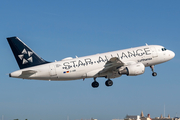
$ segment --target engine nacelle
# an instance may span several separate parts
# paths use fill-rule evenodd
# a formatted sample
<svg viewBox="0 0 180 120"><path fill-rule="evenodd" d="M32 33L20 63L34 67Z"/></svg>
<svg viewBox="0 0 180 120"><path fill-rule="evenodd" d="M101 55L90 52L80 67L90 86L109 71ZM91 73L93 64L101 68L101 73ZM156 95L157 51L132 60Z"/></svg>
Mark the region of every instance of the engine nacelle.
<svg viewBox="0 0 180 120"><path fill-rule="evenodd" d="M125 67L124 69L120 68L119 70L119 74L121 75L126 74L128 76L136 76L144 73L145 69L145 66L141 63L136 63L138 64L133 64Z"/></svg>

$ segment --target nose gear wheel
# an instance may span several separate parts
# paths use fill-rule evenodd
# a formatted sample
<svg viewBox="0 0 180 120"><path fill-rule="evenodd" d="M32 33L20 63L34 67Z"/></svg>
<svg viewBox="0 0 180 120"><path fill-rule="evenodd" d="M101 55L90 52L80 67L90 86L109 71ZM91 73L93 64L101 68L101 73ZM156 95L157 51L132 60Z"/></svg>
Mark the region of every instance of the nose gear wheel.
<svg viewBox="0 0 180 120"><path fill-rule="evenodd" d="M154 65L150 66L150 67L153 73L152 72L152 76L157 76L157 74L158 73L154 72Z"/></svg>
<svg viewBox="0 0 180 120"><path fill-rule="evenodd" d="M154 72L153 71L152 76L157 76L157 74L158 73Z"/></svg>

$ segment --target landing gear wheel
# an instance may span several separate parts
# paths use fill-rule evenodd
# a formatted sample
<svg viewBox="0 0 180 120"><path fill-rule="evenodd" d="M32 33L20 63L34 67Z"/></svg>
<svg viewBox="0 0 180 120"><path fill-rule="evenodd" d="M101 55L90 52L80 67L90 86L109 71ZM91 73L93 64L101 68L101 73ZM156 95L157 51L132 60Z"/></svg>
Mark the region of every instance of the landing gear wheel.
<svg viewBox="0 0 180 120"><path fill-rule="evenodd" d="M150 66L150 67L153 73L152 72L152 76L157 76L157 74L158 73L154 72L154 65Z"/></svg>
<svg viewBox="0 0 180 120"><path fill-rule="evenodd" d="M108 79L105 83L106 86L112 86L113 85L113 81L109 79L109 81Z"/></svg>
<svg viewBox="0 0 180 120"><path fill-rule="evenodd" d="M158 73L154 72L153 71L152 76L157 76L157 74Z"/></svg>
<svg viewBox="0 0 180 120"><path fill-rule="evenodd" d="M97 88L99 85L100 84L96 81L94 81L93 83L92 81L92 86L93 88Z"/></svg>

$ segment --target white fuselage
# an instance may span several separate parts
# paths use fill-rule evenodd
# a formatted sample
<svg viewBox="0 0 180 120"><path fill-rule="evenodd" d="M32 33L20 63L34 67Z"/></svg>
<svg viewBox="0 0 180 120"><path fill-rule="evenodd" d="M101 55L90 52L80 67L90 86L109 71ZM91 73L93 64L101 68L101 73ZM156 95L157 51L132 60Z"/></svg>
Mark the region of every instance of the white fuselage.
<svg viewBox="0 0 180 120"><path fill-rule="evenodd" d="M109 59L113 57L117 57L118 58L127 66L130 64L137 63L142 63L145 67L162 63L168 61L174 57L175 56L174 52L173 52L169 50L161 50L165 47L157 45L156 45L146 45L148 46L144 46L133 48L121 50L110 52L99 54L82 57L76 58L70 58L64 59L60 61L41 65L27 68L16 71L10 74L11 77L27 79L48 80L55 80L59 81L64 80L72 80L90 78L94 77L97 73L103 69L104 69L104 66ZM36 71L36 73L31 75L24 75L26 74L21 75L23 71ZM111 78L115 78L120 76L122 75L111 75L110 79ZM103 76L96 76L97 77L102 77L107 76L105 75Z"/></svg>

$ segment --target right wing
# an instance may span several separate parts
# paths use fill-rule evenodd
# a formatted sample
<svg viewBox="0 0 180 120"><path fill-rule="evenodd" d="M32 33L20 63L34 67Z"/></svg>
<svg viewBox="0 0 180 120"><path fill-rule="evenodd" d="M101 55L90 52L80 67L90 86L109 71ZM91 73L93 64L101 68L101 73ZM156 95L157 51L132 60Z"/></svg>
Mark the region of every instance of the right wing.
<svg viewBox="0 0 180 120"><path fill-rule="evenodd" d="M120 58L114 57L112 58L108 61L106 63L104 66L104 69L103 69L97 73L97 76L101 76L108 73L113 73L113 71L115 71L119 68L125 64L120 60L118 59Z"/></svg>

